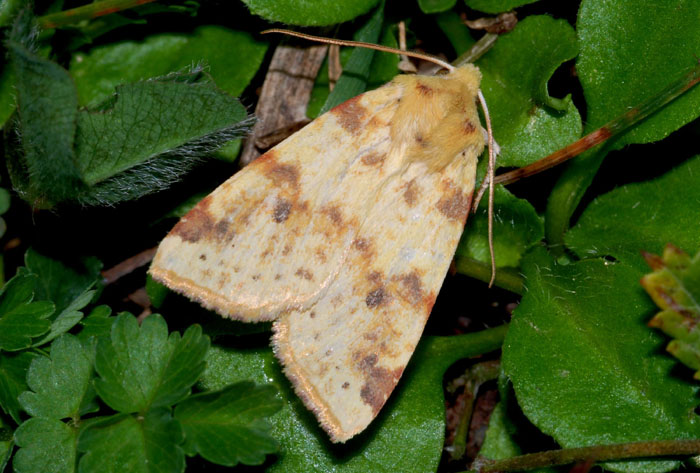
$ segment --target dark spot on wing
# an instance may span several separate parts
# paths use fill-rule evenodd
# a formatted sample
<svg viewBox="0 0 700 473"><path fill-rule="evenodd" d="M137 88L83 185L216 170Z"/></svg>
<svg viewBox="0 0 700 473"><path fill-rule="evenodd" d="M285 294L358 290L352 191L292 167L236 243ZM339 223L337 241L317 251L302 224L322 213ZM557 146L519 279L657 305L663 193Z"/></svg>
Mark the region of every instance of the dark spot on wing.
<svg viewBox="0 0 700 473"><path fill-rule="evenodd" d="M286 221L289 217L292 208L292 204L288 200L284 199L278 199L275 205L273 212L273 220L277 223L282 223Z"/></svg>
<svg viewBox="0 0 700 473"><path fill-rule="evenodd" d="M343 383L342 386L343 389L348 389L350 385L350 383L346 381L346 382Z"/></svg>
<svg viewBox="0 0 700 473"><path fill-rule="evenodd" d="M361 358L358 364L358 368L362 373L365 381L360 391L360 395L363 402L371 407L374 415L378 413L386 401L401 376L403 369L389 370L381 366L377 366L378 358L376 354L371 354ZM362 356L358 353L356 355Z"/></svg>
<svg viewBox="0 0 700 473"><path fill-rule="evenodd" d="M343 224L343 218L340 209L337 205L332 205L322 208L321 212L328 216L331 221L334 225L339 226Z"/></svg>
<svg viewBox="0 0 700 473"><path fill-rule="evenodd" d="M416 84L416 89L420 95L424 95L427 96L432 95L433 91L433 89L425 84L423 83L419 80Z"/></svg>
<svg viewBox="0 0 700 473"><path fill-rule="evenodd" d="M280 164L272 160L267 167L266 172L266 176L272 180L277 187L285 184L294 187L298 187L299 175L299 171L296 166L289 164Z"/></svg>
<svg viewBox="0 0 700 473"><path fill-rule="evenodd" d="M383 287L381 287L368 293L365 300L367 307L374 308L385 304L389 302L390 296Z"/></svg>
<svg viewBox="0 0 700 473"><path fill-rule="evenodd" d="M195 243L201 239L210 235L213 230L215 223L213 216L209 213L208 209L211 202L211 196L208 196L203 199L180 220L171 231L169 235L177 235L184 241Z"/></svg>
<svg viewBox="0 0 700 473"><path fill-rule="evenodd" d="M471 121L467 119L465 122L464 126L464 130L465 134L471 134L475 132L476 131L476 127L475 126Z"/></svg>
<svg viewBox="0 0 700 473"><path fill-rule="evenodd" d="M418 199L419 192L420 190L418 185L415 181L415 179L413 179L406 184L403 196L405 201L410 207L414 206Z"/></svg>
<svg viewBox="0 0 700 473"><path fill-rule="evenodd" d="M364 165L371 166L383 163L387 156L373 152L371 152L361 157L361 161Z"/></svg>
<svg viewBox="0 0 700 473"><path fill-rule="evenodd" d="M344 129L352 134L357 134L362 130L365 117L367 110L359 104L361 96L357 96L333 108L331 111L336 117L339 123Z"/></svg>
<svg viewBox="0 0 700 473"><path fill-rule="evenodd" d="M466 218L471 206L472 195L466 195L457 189L452 189L445 194L438 202L437 205L438 210L449 219L455 220L463 222Z"/></svg>
<svg viewBox="0 0 700 473"><path fill-rule="evenodd" d="M302 268L298 268L296 272L295 271L295 275L301 278L308 280L312 280L313 278L313 273L310 271L306 269Z"/></svg>
<svg viewBox="0 0 700 473"><path fill-rule="evenodd" d="M400 283L398 291L400 296L410 303L415 305L422 301L423 295L422 283L420 277L416 271L411 272L397 277Z"/></svg>

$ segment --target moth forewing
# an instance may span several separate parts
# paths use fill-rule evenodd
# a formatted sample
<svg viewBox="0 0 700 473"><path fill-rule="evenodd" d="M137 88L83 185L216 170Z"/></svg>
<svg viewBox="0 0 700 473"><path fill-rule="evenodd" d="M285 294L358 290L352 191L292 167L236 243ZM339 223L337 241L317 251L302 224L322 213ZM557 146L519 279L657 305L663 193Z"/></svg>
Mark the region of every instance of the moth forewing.
<svg viewBox="0 0 700 473"><path fill-rule="evenodd" d="M221 185L179 222L162 243L150 272L156 279L228 317L255 320L275 318L273 346L297 392L334 441L345 441L364 429L379 412L396 385L417 344L458 243L472 200L477 159L485 144L476 108L480 74L474 66L467 66L440 77L402 76L383 87L347 101L319 118Z"/></svg>

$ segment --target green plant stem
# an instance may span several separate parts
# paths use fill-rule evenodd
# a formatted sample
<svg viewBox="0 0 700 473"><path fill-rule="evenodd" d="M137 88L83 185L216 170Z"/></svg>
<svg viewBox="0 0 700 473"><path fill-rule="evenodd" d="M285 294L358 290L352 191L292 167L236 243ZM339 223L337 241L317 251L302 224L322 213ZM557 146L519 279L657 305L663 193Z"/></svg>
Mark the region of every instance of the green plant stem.
<svg viewBox="0 0 700 473"><path fill-rule="evenodd" d="M457 272L480 280L488 283L491 278L491 268L490 264L485 263L466 257L457 257L456 262ZM524 281L522 276L513 268L497 268L494 285L517 294L523 294L524 290Z"/></svg>
<svg viewBox="0 0 700 473"><path fill-rule="evenodd" d="M520 471L543 467L563 465L590 460L597 462L615 460L664 456L686 456L700 454L700 438L692 440L671 440L644 442L637 442L545 451L501 460L491 460L478 458L473 465L473 469L463 473L479 473Z"/></svg>
<svg viewBox="0 0 700 473"><path fill-rule="evenodd" d="M103 0L72 9L43 16L37 19L39 26L43 29L57 28L106 15L112 13L132 8L155 1L153 0Z"/></svg>

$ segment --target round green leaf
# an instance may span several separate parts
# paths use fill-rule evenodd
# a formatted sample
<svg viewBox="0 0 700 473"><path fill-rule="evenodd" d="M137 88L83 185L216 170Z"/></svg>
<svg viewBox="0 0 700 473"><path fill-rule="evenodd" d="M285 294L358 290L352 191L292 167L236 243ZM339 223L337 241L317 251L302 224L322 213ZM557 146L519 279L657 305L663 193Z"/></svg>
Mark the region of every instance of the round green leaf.
<svg viewBox="0 0 700 473"><path fill-rule="evenodd" d="M663 353L664 337L650 330L645 324L655 308L638 283L642 273L623 263L611 264L603 260L588 260L569 265L557 265L541 247L527 256L523 265L528 290L514 315L503 349L503 368L512 381L519 404L528 418L545 433L552 436L563 448L638 441L697 438L700 434L700 422L695 412L697 387L671 373L676 361ZM679 464L676 460L660 461L636 461L607 463L606 468L616 471L634 473L668 471Z"/></svg>
<svg viewBox="0 0 700 473"><path fill-rule="evenodd" d="M14 434L16 443L20 447L13 459L13 465L15 473L74 473L75 469L77 431L58 420L42 418L31 418L23 423Z"/></svg>
<svg viewBox="0 0 700 473"><path fill-rule="evenodd" d="M661 177L650 181L625 185L597 198L588 206L575 226L566 235L567 246L581 257L591 257L612 256L627 263L635 265L643 271L649 269L640 252L645 251L660 254L667 242L692 252L697 248L700 231L700 189L698 178L700 174L700 156L696 156Z"/></svg>
<svg viewBox="0 0 700 473"><path fill-rule="evenodd" d="M365 13L378 3L378 0L340 0L329 2L311 2L303 0L243 0L253 14L258 15L270 21L302 26L321 26L345 22Z"/></svg>
<svg viewBox="0 0 700 473"><path fill-rule="evenodd" d="M521 6L536 2L539 0L465 0L465 4L470 8L481 11L481 12L494 14L508 11Z"/></svg>

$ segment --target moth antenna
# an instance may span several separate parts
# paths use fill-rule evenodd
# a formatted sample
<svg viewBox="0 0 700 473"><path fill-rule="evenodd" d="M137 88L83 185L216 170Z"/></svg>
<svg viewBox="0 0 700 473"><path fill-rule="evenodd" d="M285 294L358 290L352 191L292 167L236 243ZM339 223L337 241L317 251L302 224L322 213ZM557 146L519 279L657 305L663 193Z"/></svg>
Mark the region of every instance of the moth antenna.
<svg viewBox="0 0 700 473"><path fill-rule="evenodd" d="M434 63L452 72L456 68L447 62L440 59L434 56L427 54L409 51L404 51L400 49L365 42L334 39L310 35L290 30L274 28L262 31L261 34L277 33L323 43L344 46L360 47L417 58Z"/></svg>
<svg viewBox="0 0 700 473"><path fill-rule="evenodd" d="M488 239L491 263L491 278L489 282L489 288L493 286L496 275L496 268L493 238L494 191L494 184L495 164L496 156L494 152L494 141L489 111L484 97L480 89L478 93L478 98L483 111L487 128L489 157L487 174L477 195L474 208L475 210L488 184L489 191L488 210Z"/></svg>

